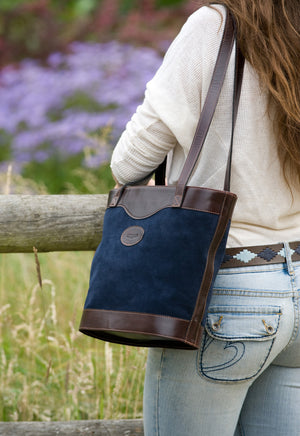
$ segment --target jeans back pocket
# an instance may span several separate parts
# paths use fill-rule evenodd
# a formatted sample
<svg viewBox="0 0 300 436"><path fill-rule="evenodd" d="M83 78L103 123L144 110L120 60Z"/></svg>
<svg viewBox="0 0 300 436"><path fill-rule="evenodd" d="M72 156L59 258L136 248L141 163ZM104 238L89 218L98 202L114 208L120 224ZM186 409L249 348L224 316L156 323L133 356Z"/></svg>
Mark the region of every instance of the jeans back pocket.
<svg viewBox="0 0 300 436"><path fill-rule="evenodd" d="M202 376L217 381L230 382L248 380L258 375L267 361L277 334L281 315L281 309L277 306L260 307L215 305L210 307L208 312L205 330L201 347L198 353L198 369Z"/></svg>

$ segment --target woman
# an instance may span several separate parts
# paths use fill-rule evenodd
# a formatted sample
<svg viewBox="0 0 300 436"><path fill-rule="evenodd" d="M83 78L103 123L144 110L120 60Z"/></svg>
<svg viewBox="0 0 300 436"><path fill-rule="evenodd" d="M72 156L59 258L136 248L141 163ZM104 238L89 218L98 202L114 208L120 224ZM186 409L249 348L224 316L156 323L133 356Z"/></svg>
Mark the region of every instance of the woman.
<svg viewBox="0 0 300 436"><path fill-rule="evenodd" d="M151 349L148 356L144 398L145 436L187 435L192 436L232 435L297 436L300 431L300 338L299 330L300 264L300 37L300 13L299 0L225 0L199 9L189 19L171 46L160 69L147 87L144 103L139 107L114 150L111 166L115 179L121 184L141 179L151 172L168 155L168 184L175 184L190 146L212 73L222 33L227 6L236 18L238 32L238 41L246 60L238 116L235 130L231 182L231 190L239 196L230 231L225 259L217 277L207 319L206 330L199 351ZM234 59L232 55L215 116L190 185L222 189L230 134L230 112Z"/></svg>

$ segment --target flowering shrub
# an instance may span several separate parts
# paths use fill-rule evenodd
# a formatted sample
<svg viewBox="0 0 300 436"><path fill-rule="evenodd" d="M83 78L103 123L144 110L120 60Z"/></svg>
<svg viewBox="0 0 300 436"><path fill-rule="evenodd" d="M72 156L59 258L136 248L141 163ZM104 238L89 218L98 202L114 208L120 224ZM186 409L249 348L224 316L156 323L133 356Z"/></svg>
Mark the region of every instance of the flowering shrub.
<svg viewBox="0 0 300 436"><path fill-rule="evenodd" d="M0 0L0 66L17 61L26 57L44 59L54 51L63 51L70 42L76 40L84 41L93 39L98 42L104 42L112 39L157 47L161 40L168 40L173 38L189 14L199 6L201 0L70 0L66 1L54 0Z"/></svg>
<svg viewBox="0 0 300 436"><path fill-rule="evenodd" d="M146 82L151 78L161 63L161 57L151 48L138 48L112 41L107 43L71 43L68 54L54 53L49 56L45 65L33 60L25 60L16 68L8 65L0 73L0 141L2 152L2 169L8 164L4 161L13 161L20 169L28 162L34 161L42 162L55 155L66 157L85 152L85 165L96 166L107 159L110 152L106 146L109 133L109 144L114 144L138 105L142 101Z"/></svg>

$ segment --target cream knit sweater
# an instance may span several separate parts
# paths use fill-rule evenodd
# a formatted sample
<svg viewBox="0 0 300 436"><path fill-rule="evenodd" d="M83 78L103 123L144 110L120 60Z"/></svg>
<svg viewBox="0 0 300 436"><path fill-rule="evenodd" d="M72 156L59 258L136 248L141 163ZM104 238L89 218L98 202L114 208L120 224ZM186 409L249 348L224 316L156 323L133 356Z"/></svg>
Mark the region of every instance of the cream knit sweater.
<svg viewBox="0 0 300 436"><path fill-rule="evenodd" d="M128 124L115 149L112 157L111 166L114 175L121 184L143 178L158 166L168 152L168 184L172 185L176 183L191 144L210 81L222 35L224 22L217 11L204 6L191 15L169 49L160 68L154 77L147 85L144 101ZM234 138L231 183L231 191L237 194L238 198L232 221L227 247L269 244L278 242L300 240L300 190L292 189L292 194L285 183L277 156L275 141L272 125L267 113L266 96L261 89L256 74L246 61L239 109ZM190 180L189 185L223 189L224 178L228 149L230 141L232 92L234 61L233 52L213 122L198 163ZM219 9L225 17L225 9L219 5Z"/></svg>

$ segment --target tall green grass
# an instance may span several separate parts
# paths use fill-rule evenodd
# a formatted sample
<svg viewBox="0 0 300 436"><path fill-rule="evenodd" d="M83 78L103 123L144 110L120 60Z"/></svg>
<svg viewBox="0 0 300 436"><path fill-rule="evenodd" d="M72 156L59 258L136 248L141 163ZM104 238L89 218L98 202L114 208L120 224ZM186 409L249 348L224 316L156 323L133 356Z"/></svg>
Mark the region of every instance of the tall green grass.
<svg viewBox="0 0 300 436"><path fill-rule="evenodd" d="M38 261L42 277L38 278L37 267L34 254L0 254L0 421L104 419L138 418L142 416L142 392L146 355L147 350L109 344L85 336L78 332L78 328L88 284L89 269L93 253L60 253L38 254Z"/></svg>

